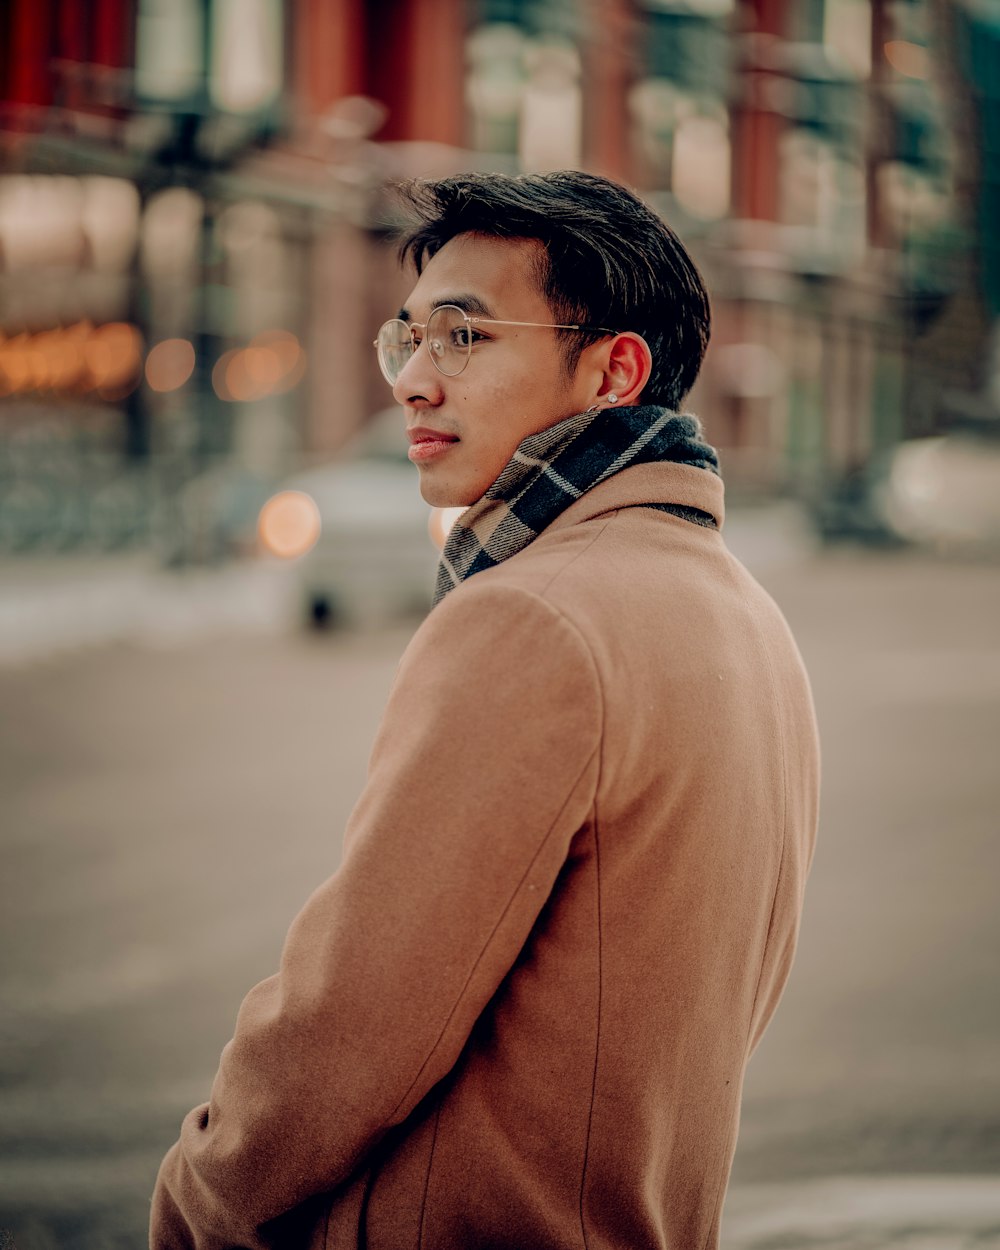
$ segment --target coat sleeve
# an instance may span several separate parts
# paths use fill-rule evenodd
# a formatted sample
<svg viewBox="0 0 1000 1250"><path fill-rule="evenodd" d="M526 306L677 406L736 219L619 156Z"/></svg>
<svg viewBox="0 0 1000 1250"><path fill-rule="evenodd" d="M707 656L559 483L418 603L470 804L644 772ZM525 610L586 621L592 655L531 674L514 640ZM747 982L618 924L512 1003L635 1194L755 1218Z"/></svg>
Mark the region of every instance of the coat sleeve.
<svg viewBox="0 0 1000 1250"><path fill-rule="evenodd" d="M591 654L573 625L546 602L527 591L471 581L435 607L404 655L374 747L367 784L348 824L344 862L336 874L315 891L290 928L278 973L251 990L241 1006L233 1038L224 1049L208 1103L191 1111L160 1170L153 1202L150 1243L153 1250L260 1248L273 1244L269 1225L304 1202L343 1184L389 1128L402 1121L455 1063L470 1031L524 944L593 802L602 719L600 690Z"/></svg>

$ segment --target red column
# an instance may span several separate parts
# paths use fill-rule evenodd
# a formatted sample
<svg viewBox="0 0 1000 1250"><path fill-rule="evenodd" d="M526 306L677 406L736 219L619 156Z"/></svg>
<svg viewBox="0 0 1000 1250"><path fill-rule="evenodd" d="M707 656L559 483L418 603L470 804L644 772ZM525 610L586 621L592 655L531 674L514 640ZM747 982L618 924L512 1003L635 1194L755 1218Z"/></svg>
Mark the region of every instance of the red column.
<svg viewBox="0 0 1000 1250"><path fill-rule="evenodd" d="M866 208L867 237L871 247L884 248L893 246L892 231L883 206L878 177L882 164L891 158L892 148L891 140L892 114L885 93L886 82L888 77L884 47L891 34L891 21L885 0L871 0L871 74L868 85L867 108L868 140L865 153Z"/></svg>
<svg viewBox="0 0 1000 1250"><path fill-rule="evenodd" d="M365 71L366 93L384 104L389 112L377 138L392 141L411 138L408 127L408 120L411 104L411 79L414 61L420 54L413 36L416 6L428 0L368 0L369 33L365 49Z"/></svg>
<svg viewBox="0 0 1000 1250"><path fill-rule="evenodd" d="M304 117L320 116L337 100L346 96L368 93L365 68L365 6L363 0L297 0L293 13L293 88L298 111Z"/></svg>
<svg viewBox="0 0 1000 1250"><path fill-rule="evenodd" d="M120 75L114 72L132 67L135 63L135 36L133 6L132 0L94 0L91 10L92 14L91 34L92 44L91 60L94 67L94 79L91 99L114 116L123 116L127 96ZM100 80L101 71L106 71L106 82Z"/></svg>
<svg viewBox="0 0 1000 1250"><path fill-rule="evenodd" d="M127 67L134 62L133 49L134 38L133 7L131 0L94 0L92 14L93 63L111 68Z"/></svg>
<svg viewBox="0 0 1000 1250"><path fill-rule="evenodd" d="M371 0L368 6L370 28L366 57L368 93L387 106L388 118L378 137L387 140L421 140L461 146L465 137L464 80L464 48L466 16L464 0Z"/></svg>
<svg viewBox="0 0 1000 1250"><path fill-rule="evenodd" d="M745 19L744 49L736 102L732 113L733 211L735 217L777 221L780 213L779 192L780 157L779 146L786 119L775 107L774 93L786 87L786 82L768 66L767 52L785 33L786 0L745 0L742 11Z"/></svg>
<svg viewBox="0 0 1000 1250"><path fill-rule="evenodd" d="M461 146L465 139L464 72L465 65L466 7L464 0L417 0L410 5L411 21L407 70L409 89L404 104L403 138Z"/></svg>
<svg viewBox="0 0 1000 1250"><path fill-rule="evenodd" d="M589 8L583 52L584 120L583 148L586 166L598 173L628 183L634 183L636 174L632 146L631 122L628 105L629 92L635 81L635 68L638 58L638 20L634 0L592 0Z"/></svg>
<svg viewBox="0 0 1000 1250"><path fill-rule="evenodd" d="M8 77L7 99L16 104L43 107L52 103L52 81L50 63L55 47L54 5L51 0L14 0L13 9L10 15L10 45L7 51Z"/></svg>
<svg viewBox="0 0 1000 1250"><path fill-rule="evenodd" d="M60 63L58 70L59 80L57 90L59 102L66 108L77 110L86 100L86 90L84 80L85 69L90 59L87 43L87 20L83 0L61 0L58 6L58 14L56 38L56 54Z"/></svg>

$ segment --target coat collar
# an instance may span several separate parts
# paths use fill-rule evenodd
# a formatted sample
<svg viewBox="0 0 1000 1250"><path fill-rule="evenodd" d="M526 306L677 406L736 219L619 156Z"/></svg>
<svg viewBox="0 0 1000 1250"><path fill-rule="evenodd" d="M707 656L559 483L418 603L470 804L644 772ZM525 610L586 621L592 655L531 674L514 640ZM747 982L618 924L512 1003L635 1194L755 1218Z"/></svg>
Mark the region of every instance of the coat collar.
<svg viewBox="0 0 1000 1250"><path fill-rule="evenodd" d="M543 532L553 532L615 510L651 503L668 503L697 508L712 515L720 531L724 521L724 486L720 477L703 469L687 465L660 461L627 467L590 489L561 512Z"/></svg>

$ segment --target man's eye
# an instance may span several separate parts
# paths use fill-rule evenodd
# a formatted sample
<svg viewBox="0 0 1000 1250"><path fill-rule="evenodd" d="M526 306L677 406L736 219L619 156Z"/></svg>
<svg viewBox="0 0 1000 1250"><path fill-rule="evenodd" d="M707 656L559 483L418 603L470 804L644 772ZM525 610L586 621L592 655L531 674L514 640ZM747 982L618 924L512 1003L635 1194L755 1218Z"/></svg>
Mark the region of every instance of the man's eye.
<svg viewBox="0 0 1000 1250"><path fill-rule="evenodd" d="M465 349L471 345L484 340L485 336L476 330L468 326L456 327L452 332L452 341L454 346Z"/></svg>

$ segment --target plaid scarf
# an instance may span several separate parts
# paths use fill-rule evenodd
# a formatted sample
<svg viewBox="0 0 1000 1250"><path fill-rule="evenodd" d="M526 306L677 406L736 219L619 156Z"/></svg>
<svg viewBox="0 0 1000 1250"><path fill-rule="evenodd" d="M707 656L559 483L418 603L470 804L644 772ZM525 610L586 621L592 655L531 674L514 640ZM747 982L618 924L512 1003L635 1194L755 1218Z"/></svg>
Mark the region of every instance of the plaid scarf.
<svg viewBox="0 0 1000 1250"><path fill-rule="evenodd" d="M465 578L496 565L523 549L574 500L602 481L630 465L654 461L677 461L718 473L716 450L699 440L702 434L699 419L653 405L579 413L524 439L492 486L456 520L442 551L434 598L435 605Z"/></svg>

